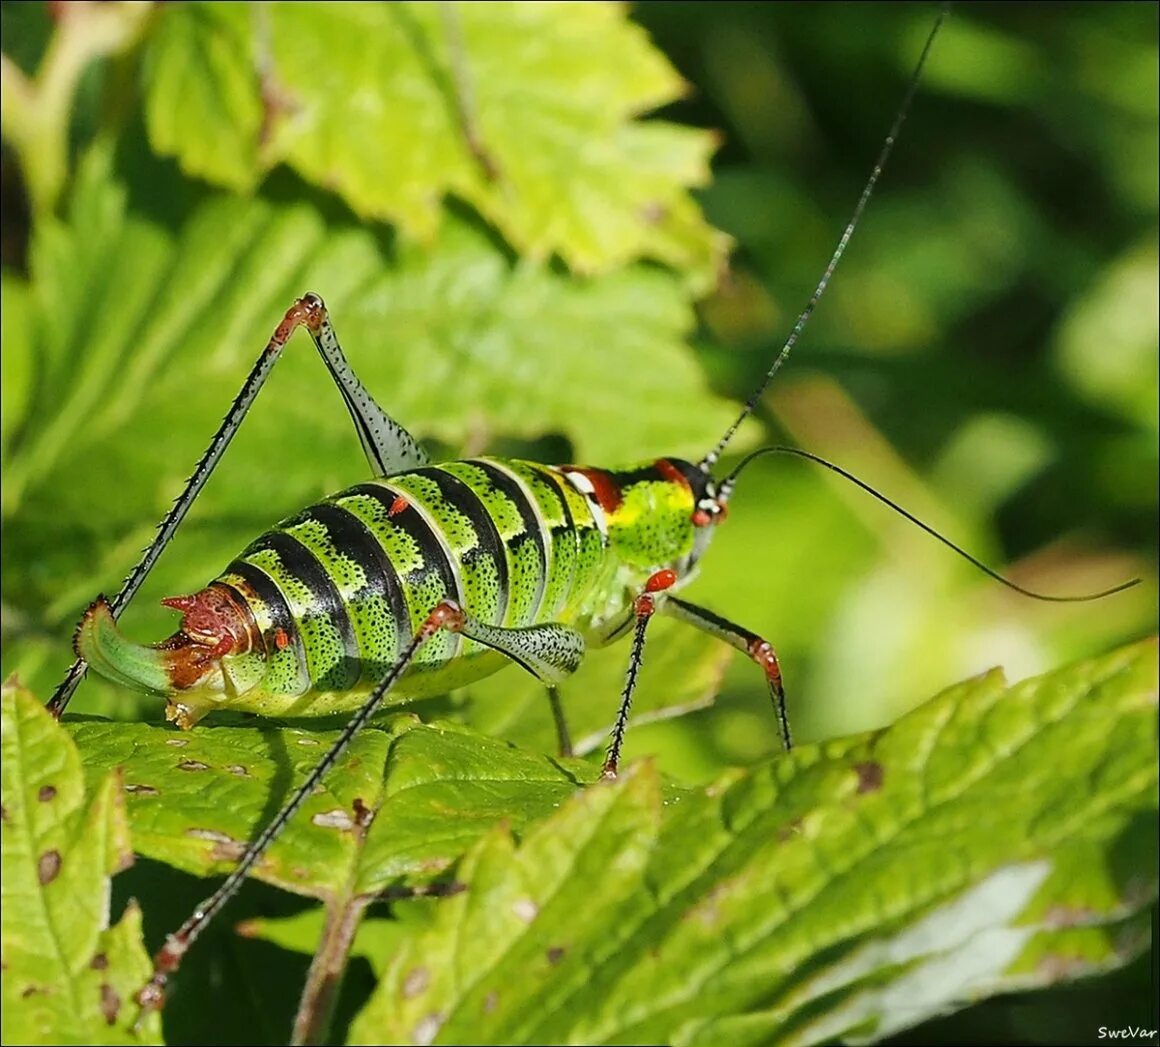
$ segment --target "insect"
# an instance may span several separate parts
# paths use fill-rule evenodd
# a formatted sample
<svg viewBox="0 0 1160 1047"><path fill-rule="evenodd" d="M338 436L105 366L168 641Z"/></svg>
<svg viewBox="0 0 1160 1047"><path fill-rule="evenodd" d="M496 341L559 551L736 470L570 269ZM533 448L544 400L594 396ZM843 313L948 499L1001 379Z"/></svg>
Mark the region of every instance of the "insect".
<svg viewBox="0 0 1160 1047"><path fill-rule="evenodd" d="M355 710L346 730L286 805L249 847L233 873L169 940L155 959L155 976L139 997L144 1006L157 1006L184 954L383 701L445 691L515 662L553 689L577 667L587 647L632 637L624 686L603 772L615 777L650 623L658 613L671 615L738 648L758 665L766 680L785 747L792 743L780 667L769 640L678 596L725 516L739 476L756 454L722 477L713 474L719 459L788 356L829 283L892 147L934 36L936 23L873 173L818 285L776 358L732 425L698 463L663 457L623 471L486 458L431 465L415 440L379 407L348 365L321 297L310 293L295 302L276 329L151 547L116 597L93 603L77 631L78 660L49 704L59 716L88 665L112 680L165 697L170 718L187 728L216 707L301 716ZM296 328L305 327L342 394L375 478L314 505L256 540L201 591L165 601L182 615L180 628L168 639L149 647L127 641L115 620L132 598L216 465ZM755 453L798 454L854 479L840 468L797 448L777 447ZM904 513L957 552L967 553Z"/></svg>

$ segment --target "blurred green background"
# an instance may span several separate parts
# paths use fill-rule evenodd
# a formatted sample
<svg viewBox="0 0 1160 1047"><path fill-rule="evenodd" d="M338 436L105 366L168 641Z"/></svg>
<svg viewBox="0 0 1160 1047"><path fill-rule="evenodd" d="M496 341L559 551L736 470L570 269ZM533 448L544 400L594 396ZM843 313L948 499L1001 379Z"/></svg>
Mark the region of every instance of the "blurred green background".
<svg viewBox="0 0 1160 1047"><path fill-rule="evenodd" d="M503 236L456 203L435 250L358 219L326 189L280 167L250 196L214 192L148 147L137 77L158 75L133 48L85 67L71 111L63 204L37 216L9 134L3 151L4 399L3 664L46 698L70 661L68 635L95 592L115 589L216 425L249 365L292 296L311 287L327 296L349 356L386 407L446 456L485 450L564 462L599 447L611 463L673 452L695 457L764 371L821 272L887 131L936 8L926 4L717 4L640 4L631 11L690 86L661 116L721 134L711 183L697 193L708 220L737 241L728 267L685 338L682 296L666 285L655 320L681 348L679 359L632 352L616 308L650 323L646 282L601 291L556 262L542 266L554 294L573 294L555 320L539 314L506 342L487 336L491 251ZM1145 584L1098 604L1039 604L1003 589L864 495L803 461L765 460L748 471L689 596L771 638L781 657L796 737L810 741L883 725L947 685L998 663L1017 679L1155 631L1157 612L1157 8L1151 4L960 5L943 31L890 165L827 296L743 440L796 443L838 462L1024 585L1055 595L1094 591L1138 574ZM295 344L181 535L124 619L129 633L152 639L172 628L157 599L202 585L251 537L311 499L360 480L365 467L342 407L307 346ZM671 630L658 633L643 670L641 705L702 704L721 686L714 706L631 732L629 758L654 753L672 776L698 782L775 750L777 732L754 667ZM524 684L505 673L473 695L434 705L528 744L550 744L550 722ZM2 3L3 53L27 74L37 70L54 29L46 5ZM625 650L600 653L564 697L576 717L596 727L612 718ZM973 1035L1064 1043L1067 1032L998 1002ZM160 715L156 705L90 680L72 709L130 718ZM614 305L601 340L619 351L617 371L587 366L569 328L596 322L608 294ZM506 255L513 283L542 264L515 251ZM1138 964L1114 989L1132 999L1147 971ZM427 345L450 346L455 367L435 368ZM229 66L208 62L202 76L229 81Z"/></svg>

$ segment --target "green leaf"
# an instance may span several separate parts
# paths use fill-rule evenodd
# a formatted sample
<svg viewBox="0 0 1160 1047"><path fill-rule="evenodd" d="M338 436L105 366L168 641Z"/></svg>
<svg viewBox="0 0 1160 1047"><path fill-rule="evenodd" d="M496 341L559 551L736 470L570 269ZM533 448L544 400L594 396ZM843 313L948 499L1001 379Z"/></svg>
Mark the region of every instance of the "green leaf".
<svg viewBox="0 0 1160 1047"><path fill-rule="evenodd" d="M439 908L433 931L410 940L395 956L375 996L352 1029L352 1043L381 1042L382 1035L398 1042L431 1042L438 1037L456 1039L455 1014L441 1008L447 1003L481 1021L476 1035L486 1043L519 1013L539 1007L549 1011L566 992L581 990L593 957L588 951L596 944L587 927L609 928L630 915L657 834L661 805L659 782L649 765L641 765L614 788L605 783L576 794L560 812L531 832L519 848L503 829L488 833L463 862L459 874L471 887Z"/></svg>
<svg viewBox="0 0 1160 1047"><path fill-rule="evenodd" d="M707 132L660 122L638 123L637 115L677 99L685 89L678 75L619 6L608 4L363 4L280 4L252 10L229 4L177 4L163 10L147 56L148 128L154 149L177 157L185 171L234 188L252 188L270 167L285 161L312 183L338 192L359 215L390 220L413 238L430 243L444 219L442 200L451 194L472 204L521 255L540 261L558 253L577 272L604 272L647 256L682 270L703 291L713 284L727 241L707 224L687 190L706 183L714 137Z"/></svg>
<svg viewBox="0 0 1160 1047"><path fill-rule="evenodd" d="M338 771L312 796L256 868L257 879L308 896L327 899L349 889L369 896L406 877L430 878L451 865L477 837L502 819L517 827L545 816L599 770L576 760L566 764L528 753L449 725L425 726L408 714L394 719L386 729L372 726L359 735ZM70 725L91 776L122 768L137 852L199 875L221 874L230 870L244 847L271 818L339 734L265 725L261 728L213 727L185 733L144 724L82 722ZM368 833L357 832L355 811L358 804L376 814Z"/></svg>
<svg viewBox="0 0 1160 1047"><path fill-rule="evenodd" d="M110 877L133 860L120 785L116 773L104 775L86 792L76 745L31 694L16 686L5 686L2 696L3 778L3 903L2 907L3 975L3 1042L37 1044L160 1043L160 1022L154 1013L136 1030L137 1010L132 996L150 976L151 966L142 942L139 910L131 904L116 925L109 927Z"/></svg>
<svg viewBox="0 0 1160 1047"><path fill-rule="evenodd" d="M996 672L951 689L883 732L810 747L664 806L647 766L620 783L588 789L516 844L497 831L473 847L456 873L468 889L440 906L430 924L393 953L376 994L352 1027L352 1043L540 1042L811 1043L873 1040L984 995L1059 981L1123 964L1144 948L1156 882L1155 851L1156 764L1156 644L1146 643L1008 688Z"/></svg>
<svg viewBox="0 0 1160 1047"><path fill-rule="evenodd" d="M252 189L259 177L258 149L263 120L263 105L254 62L251 14L243 4L192 3L158 16L146 50L145 77L146 120L153 147L162 154L179 156L185 172L234 189Z"/></svg>
<svg viewBox="0 0 1160 1047"><path fill-rule="evenodd" d="M2 329L0 336L6 349L0 359L0 460L6 460L11 439L26 418L32 396L34 365L31 353L31 339L28 329L30 307L27 283L6 270L0 276L4 308L0 318Z"/></svg>

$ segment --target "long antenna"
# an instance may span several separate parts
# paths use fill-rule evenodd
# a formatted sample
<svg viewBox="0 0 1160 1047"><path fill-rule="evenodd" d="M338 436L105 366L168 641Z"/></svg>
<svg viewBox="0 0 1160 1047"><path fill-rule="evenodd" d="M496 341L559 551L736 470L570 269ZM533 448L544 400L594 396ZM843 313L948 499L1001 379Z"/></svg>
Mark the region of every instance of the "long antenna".
<svg viewBox="0 0 1160 1047"><path fill-rule="evenodd" d="M760 383L747 400L741 412L716 444L698 464L707 473L717 461L740 426L756 407L770 382L788 357L824 293L839 262L842 257L887 162L918 87L924 67L936 37L949 12L950 4L945 3L929 33L894 120L852 215L842 234L832 255L806 306L799 315L775 360Z"/></svg>
<svg viewBox="0 0 1160 1047"><path fill-rule="evenodd" d="M1003 576L883 494L841 467L817 455L799 448L787 446L772 446L759 449L746 456L721 483L718 489L718 499L727 502L740 472L756 458L769 454L787 454L817 463L845 478L911 522L965 559L988 576L1024 596L1046 602L1066 603L1094 601L1123 591L1140 584L1141 578L1136 578L1095 593L1073 596L1057 596L1042 594L1025 588Z"/></svg>

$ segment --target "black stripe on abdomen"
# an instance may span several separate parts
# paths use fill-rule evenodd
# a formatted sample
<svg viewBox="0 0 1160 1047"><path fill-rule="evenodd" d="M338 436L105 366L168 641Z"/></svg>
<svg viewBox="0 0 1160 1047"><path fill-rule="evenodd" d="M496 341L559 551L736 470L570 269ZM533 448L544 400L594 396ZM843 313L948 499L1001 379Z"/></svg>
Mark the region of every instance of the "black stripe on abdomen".
<svg viewBox="0 0 1160 1047"><path fill-rule="evenodd" d="M366 580L366 585L351 595L350 603L361 604L373 597L380 597L388 608L394 635L393 651L389 660L398 658L406 648L411 637L411 626L405 593L395 567L378 541L362 521L340 506L322 502L310 508L305 516L324 526L334 547L358 566ZM381 645L376 644L380 651L362 650L364 660L380 661ZM379 673L374 673L371 682L378 682Z"/></svg>
<svg viewBox="0 0 1160 1047"><path fill-rule="evenodd" d="M361 673L359 646L351 623L337 587L314 555L293 537L280 531L271 531L261 537L243 555L243 559L263 550L276 555L281 569L288 577L280 578L271 573L271 578L282 592L297 622L299 634L304 645L311 677L316 690L348 690L358 679Z"/></svg>

